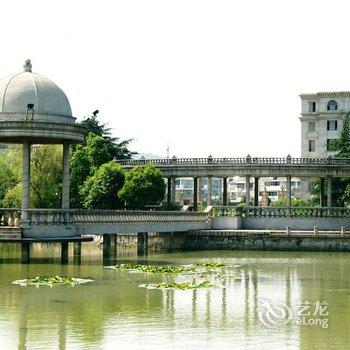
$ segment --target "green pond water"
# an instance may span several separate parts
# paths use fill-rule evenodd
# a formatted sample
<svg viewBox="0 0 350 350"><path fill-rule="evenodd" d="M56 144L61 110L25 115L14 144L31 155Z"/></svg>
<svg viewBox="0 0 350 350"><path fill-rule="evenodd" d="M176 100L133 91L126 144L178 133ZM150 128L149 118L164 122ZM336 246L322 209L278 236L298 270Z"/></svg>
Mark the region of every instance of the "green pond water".
<svg viewBox="0 0 350 350"><path fill-rule="evenodd" d="M161 253L149 252L147 256L137 256L134 250L120 250L115 260L103 262L100 248L93 244L87 244L83 246L81 263L72 260L66 265L60 265L60 251L58 245L34 245L30 264L19 264L19 245L0 245L0 349L255 349L350 349L350 253L209 251ZM105 269L103 265L129 262L145 264L190 264L209 261L219 261L230 266L220 271L221 277L210 274L209 279L215 283L216 288L184 290L165 289L161 290L139 288L141 284L195 281L200 277L194 275L172 276L138 273L122 270ZM34 287L24 287L10 284L14 280L34 277L39 275L57 275L93 279L94 282L76 286Z"/></svg>

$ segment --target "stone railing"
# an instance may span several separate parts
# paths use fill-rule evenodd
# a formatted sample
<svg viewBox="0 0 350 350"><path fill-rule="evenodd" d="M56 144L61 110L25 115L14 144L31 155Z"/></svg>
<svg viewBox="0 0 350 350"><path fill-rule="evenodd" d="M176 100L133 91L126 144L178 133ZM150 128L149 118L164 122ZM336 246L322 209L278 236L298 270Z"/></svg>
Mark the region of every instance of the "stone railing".
<svg viewBox="0 0 350 350"><path fill-rule="evenodd" d="M28 209L28 210L21 211L27 214L28 219L28 223L30 226L45 225L68 225L74 223L74 218L71 210L51 209Z"/></svg>
<svg viewBox="0 0 350 350"><path fill-rule="evenodd" d="M16 227L20 226L21 209L5 208L0 208L0 226L12 227Z"/></svg>
<svg viewBox="0 0 350 350"><path fill-rule="evenodd" d="M209 222L211 218L211 213L207 213L178 211L133 210L85 210L73 209L69 210L53 209L31 209L25 210L0 208L1 226L14 226L14 219L18 218L18 227L20 224L21 213L26 214L26 226L59 225L100 225L104 224L111 225L115 223L138 223L143 222L147 223L158 222Z"/></svg>
<svg viewBox="0 0 350 350"><path fill-rule="evenodd" d="M304 217L319 218L323 217L328 218L350 218L350 209L343 207L333 207L329 208L325 207L262 207L258 206L240 207L214 207L214 216L231 216L254 217Z"/></svg>
<svg viewBox="0 0 350 350"><path fill-rule="evenodd" d="M187 166L196 165L271 165L280 164L303 165L307 166L314 165L346 166L350 166L350 159L332 158L333 157L323 158L292 158L291 156L283 157L252 157L248 155L247 157L235 158L214 158L210 156L207 158L175 158L177 157L162 159L155 159L123 160L117 162L123 166L143 166L149 164L156 166L160 166L189 165Z"/></svg>
<svg viewBox="0 0 350 350"><path fill-rule="evenodd" d="M162 222L209 222L211 218L211 213L188 212L168 211L138 211L116 210L73 210L72 212L73 219L76 225L80 226L93 225L112 225L116 223L138 223L143 222L147 223Z"/></svg>

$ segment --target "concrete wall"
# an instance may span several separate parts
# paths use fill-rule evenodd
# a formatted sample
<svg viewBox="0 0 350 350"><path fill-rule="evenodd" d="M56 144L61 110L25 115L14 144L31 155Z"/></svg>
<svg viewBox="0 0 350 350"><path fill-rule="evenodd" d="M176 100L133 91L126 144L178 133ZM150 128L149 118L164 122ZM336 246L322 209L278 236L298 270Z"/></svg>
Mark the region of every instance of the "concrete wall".
<svg viewBox="0 0 350 350"><path fill-rule="evenodd" d="M240 217L216 217L212 219L212 229L216 230L219 229L224 229L222 230L229 229L240 229L242 224L242 218Z"/></svg>
<svg viewBox="0 0 350 350"><path fill-rule="evenodd" d="M279 218L257 217L247 217L242 219L242 223L241 228L244 229L276 229L274 230L284 229L288 226L293 230L313 230L314 226L316 226L321 230L335 230L340 231L340 227L345 227L346 230L350 230L350 220L347 218L300 218L296 217L286 218Z"/></svg>
<svg viewBox="0 0 350 350"><path fill-rule="evenodd" d="M292 237L288 236L263 234L246 233L224 232L207 232L194 232L187 235L185 240L182 245L182 249L187 250L233 249L234 250L257 250L300 251L350 251L350 235L343 237Z"/></svg>

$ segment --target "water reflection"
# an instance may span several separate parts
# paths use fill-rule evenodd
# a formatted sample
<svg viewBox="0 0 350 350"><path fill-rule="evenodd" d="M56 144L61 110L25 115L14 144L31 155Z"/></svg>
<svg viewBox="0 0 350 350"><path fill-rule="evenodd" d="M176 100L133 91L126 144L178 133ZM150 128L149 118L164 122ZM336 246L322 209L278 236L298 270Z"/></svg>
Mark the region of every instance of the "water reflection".
<svg viewBox="0 0 350 350"><path fill-rule="evenodd" d="M224 288L179 291L169 290L149 290L137 287L142 283L155 283L173 278L103 269L101 247L83 247L81 265L72 259L68 265L60 265L59 247L47 246L33 253L36 263L25 265L18 264L19 251L1 250L0 281L1 300L0 305L0 348L37 349L57 348L61 349L112 348L128 344L130 348L162 348L187 349L202 347L209 349L232 349L233 343L235 349L349 349L350 340L348 320L350 316L350 278L348 274L350 263L345 253L242 252L220 251L187 253L158 254L150 253L140 258L134 250L118 251L118 255L108 262L113 263L131 259L135 262L186 264L201 259L219 259L236 266L233 270L240 279L227 279L222 281ZM276 303L282 303L292 308L304 301L326 300L329 304L329 329L319 327L298 325L291 323L274 328L265 327L258 318L259 300L270 300ZM9 284L16 279L40 275L64 275L94 279L95 283L73 287L36 288L32 287L23 288ZM55 255L55 249L58 254L48 261L45 256Z"/></svg>

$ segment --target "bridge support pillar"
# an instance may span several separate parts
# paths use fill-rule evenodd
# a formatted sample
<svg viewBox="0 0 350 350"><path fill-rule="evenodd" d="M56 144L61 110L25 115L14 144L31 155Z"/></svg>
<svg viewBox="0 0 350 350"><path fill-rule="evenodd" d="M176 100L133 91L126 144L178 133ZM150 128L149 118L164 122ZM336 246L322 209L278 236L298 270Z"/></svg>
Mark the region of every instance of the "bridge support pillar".
<svg viewBox="0 0 350 350"><path fill-rule="evenodd" d="M245 194L245 201L248 206L250 202L250 175L246 175L245 178L246 181L245 182L246 193Z"/></svg>
<svg viewBox="0 0 350 350"><path fill-rule="evenodd" d="M193 205L194 211L197 211L198 209L198 179L199 178L195 177L193 179Z"/></svg>
<svg viewBox="0 0 350 350"><path fill-rule="evenodd" d="M109 234L104 234L103 237L103 258L108 258L110 256L111 250L111 235Z"/></svg>
<svg viewBox="0 0 350 350"><path fill-rule="evenodd" d="M324 207L325 205L325 193L324 188L325 190L324 182L324 178L321 177L320 180L320 199L319 197L320 203L320 207Z"/></svg>
<svg viewBox="0 0 350 350"><path fill-rule="evenodd" d="M30 243L28 242L23 242L25 243L21 243L21 263L29 263L30 257Z"/></svg>
<svg viewBox="0 0 350 350"><path fill-rule="evenodd" d="M168 232L165 238L165 247L167 251L173 251L174 241L174 236L173 232L169 232L169 234Z"/></svg>
<svg viewBox="0 0 350 350"><path fill-rule="evenodd" d="M69 249L68 251L69 247L68 242L62 242L61 245L61 263L64 264L68 263L68 257L69 253L68 255Z"/></svg>
<svg viewBox="0 0 350 350"><path fill-rule="evenodd" d="M211 206L212 204L212 178L210 175L207 179L207 206Z"/></svg>
<svg viewBox="0 0 350 350"><path fill-rule="evenodd" d="M227 177L223 177L223 206L227 206L228 193L227 192L227 179L228 179Z"/></svg>
<svg viewBox="0 0 350 350"><path fill-rule="evenodd" d="M291 207L291 191L292 193L291 186L291 176L289 175L285 178L287 179L286 186L286 197L287 207Z"/></svg>
<svg viewBox="0 0 350 350"><path fill-rule="evenodd" d="M148 232L141 232L137 234L137 253L140 254L144 254L148 249Z"/></svg>
<svg viewBox="0 0 350 350"><path fill-rule="evenodd" d="M259 204L259 177L255 177L254 180L254 206L258 206Z"/></svg>
<svg viewBox="0 0 350 350"><path fill-rule="evenodd" d="M327 176L327 206L328 208L332 207L332 178L331 176Z"/></svg>
<svg viewBox="0 0 350 350"><path fill-rule="evenodd" d="M74 242L73 248L74 247L73 251L73 255L76 256L80 256L81 254L81 242Z"/></svg>

